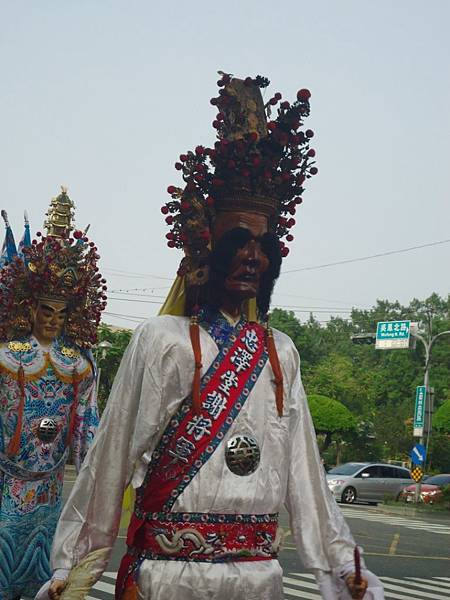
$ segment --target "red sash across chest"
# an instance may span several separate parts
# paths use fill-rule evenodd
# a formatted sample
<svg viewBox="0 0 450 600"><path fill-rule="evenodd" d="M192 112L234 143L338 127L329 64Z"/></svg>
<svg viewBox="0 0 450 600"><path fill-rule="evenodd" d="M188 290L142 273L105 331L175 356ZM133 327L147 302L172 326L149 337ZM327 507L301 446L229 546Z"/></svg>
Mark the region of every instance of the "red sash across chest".
<svg viewBox="0 0 450 600"><path fill-rule="evenodd" d="M193 411L190 396L185 400L169 423L153 453L144 482L137 492L136 502L127 537L128 552L122 562L117 582L117 598L121 597L124 588L132 584L132 577L143 558L164 559L165 543L161 531L168 518L173 524L178 516L170 511L178 497L218 447L241 410L268 359L265 344L265 329L257 323L240 323L226 342L202 379L201 386L201 410L198 414ZM275 538L277 515L246 516L224 515L225 523L215 523L215 515L199 515L202 525L193 529L205 548L212 548L215 544L204 545L202 541L214 539L220 534L222 543L228 541L235 549L239 539L246 539L255 550L253 557L248 552L230 556L229 560L243 559L248 560L274 557L272 549L261 551L261 545ZM166 552L166 559L193 560L194 556ZM214 560L215 547L208 556L202 551L200 560ZM184 535L183 531L177 524L171 533L176 536ZM187 522L197 517L192 514L179 517ZM226 551L227 543L221 547Z"/></svg>
<svg viewBox="0 0 450 600"><path fill-rule="evenodd" d="M145 480L137 494L136 513L142 517L144 513L165 512L170 510L176 500L198 471L215 451L239 413L267 360L264 343L265 335L264 328L256 323L248 323L237 327L235 333L224 346L206 374L202 377L201 392L201 412L197 414L193 412L190 398L183 402L179 410L172 418L153 454Z"/></svg>

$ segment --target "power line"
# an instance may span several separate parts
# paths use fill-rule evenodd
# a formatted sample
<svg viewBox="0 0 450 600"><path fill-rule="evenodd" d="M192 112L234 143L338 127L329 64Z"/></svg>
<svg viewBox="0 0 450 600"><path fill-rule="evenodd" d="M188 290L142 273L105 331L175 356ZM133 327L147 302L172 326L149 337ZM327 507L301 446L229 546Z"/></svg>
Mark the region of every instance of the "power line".
<svg viewBox="0 0 450 600"><path fill-rule="evenodd" d="M145 296L145 294L136 294L133 292L138 291L150 291L164 289L170 289L170 286L151 286L153 287L141 288L137 288L119 289L109 290L110 293L130 293L131 295L140 296Z"/></svg>
<svg viewBox="0 0 450 600"><path fill-rule="evenodd" d="M157 304L161 305L162 303L161 301L143 300L139 299L127 298L120 298L108 296L108 300L113 300L127 302L144 303ZM151 297L155 298L159 298L163 300L167 297L163 296L155 296L157 295Z"/></svg>
<svg viewBox="0 0 450 600"><path fill-rule="evenodd" d="M276 308L285 310L289 310L295 313L319 313L317 314L326 313L324 314L330 313L334 313L338 314L341 313L345 315L350 315L353 310L345 309L337 309L321 307L316 308L312 307L306 307L286 306L278 305L272 307L272 310Z"/></svg>
<svg viewBox="0 0 450 600"><path fill-rule="evenodd" d="M144 321L149 318L147 316L143 316L131 315L106 311L104 311L103 314L121 319L132 322L136 323L140 323ZM313 320L321 324L325 324L330 322L334 319L319 320L315 319ZM292 311L295 312L300 312L298 311Z"/></svg>
<svg viewBox="0 0 450 600"><path fill-rule="evenodd" d="M350 314L354 310L350 308L332 307L301 306L297 305L277 305L272 308L279 308L292 310L294 312L304 312L308 313L312 312L317 313L331 313L329 312L337 313ZM131 298L123 298L113 297L109 296L107 300L112 300L126 302L130 302L150 304L157 304L161 306L162 302L158 301L135 299ZM158 298L165 299L165 296L151 296L154 298Z"/></svg>
<svg viewBox="0 0 450 600"><path fill-rule="evenodd" d="M160 295L152 293L150 294L143 294L131 292L122 292L118 290L109 290L108 293L111 294L118 293L126 297L122 299L126 299L133 302L133 298L137 297L142 298L140 297L147 298L166 298L166 295Z"/></svg>
<svg viewBox="0 0 450 600"><path fill-rule="evenodd" d="M340 265L363 261L376 258L397 254L403 253L423 248L449 243L450 239L438 241L429 243L392 251L388 251L372 255L350 259L343 260L324 264L283 271L280 275L297 272L315 270Z"/></svg>
<svg viewBox="0 0 450 600"><path fill-rule="evenodd" d="M146 291L161 290L170 289L170 286L161 286L159 287L137 288L117 289L109 290L109 294L119 293L137 297L147 297L152 298L161 296L156 296L152 293L148 294L135 293L141 291ZM348 308L352 308L356 304L352 304L347 301L338 300L334 299L327 299L314 297L310 297L296 294L285 293L281 292L274 292L274 296L279 296L303 299L310 300L316 300L320 302L334 302L340 304L347 305Z"/></svg>
<svg viewBox="0 0 450 600"><path fill-rule="evenodd" d="M105 266L104 271L120 277L137 278L146 278L144 279L152 278L165 280L169 281L173 281L175 277L167 277L158 275L138 273L134 272L115 269L112 269Z"/></svg>
<svg viewBox="0 0 450 600"><path fill-rule="evenodd" d="M148 318L146 317L136 317L128 315L123 315L123 314L104 311L103 315L106 315L114 317L133 322L138 323L142 322L144 320Z"/></svg>
<svg viewBox="0 0 450 600"><path fill-rule="evenodd" d="M356 306L356 303L351 303L347 301L340 300L327 298L327 299L315 297L311 297L302 295L279 292L275 290L273 296L282 296L296 298L316 301L323 302L333 302L339 304L346 305L350 308Z"/></svg>
<svg viewBox="0 0 450 600"><path fill-rule="evenodd" d="M371 255L327 263L283 271L281 275L298 272L312 270L316 270L329 267L369 260L373 259L412 251L424 248L445 244L450 242L450 239L442 240L391 251L387 251ZM134 278L149 278L160 279L168 281L173 281L173 277L169 277L152 274L139 273L105 267L104 271L119 277Z"/></svg>

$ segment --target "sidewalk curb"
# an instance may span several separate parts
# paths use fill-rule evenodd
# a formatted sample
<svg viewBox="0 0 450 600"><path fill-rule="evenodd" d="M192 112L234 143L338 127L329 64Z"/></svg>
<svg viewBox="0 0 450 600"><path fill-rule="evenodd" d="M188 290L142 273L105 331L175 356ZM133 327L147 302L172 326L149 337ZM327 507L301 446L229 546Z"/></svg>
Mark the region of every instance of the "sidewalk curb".
<svg viewBox="0 0 450 600"><path fill-rule="evenodd" d="M380 504L376 507L378 511L389 515L399 515L407 517L429 517L447 520L450 520L450 512L440 511L429 511L422 509L406 505L398 506L384 505Z"/></svg>

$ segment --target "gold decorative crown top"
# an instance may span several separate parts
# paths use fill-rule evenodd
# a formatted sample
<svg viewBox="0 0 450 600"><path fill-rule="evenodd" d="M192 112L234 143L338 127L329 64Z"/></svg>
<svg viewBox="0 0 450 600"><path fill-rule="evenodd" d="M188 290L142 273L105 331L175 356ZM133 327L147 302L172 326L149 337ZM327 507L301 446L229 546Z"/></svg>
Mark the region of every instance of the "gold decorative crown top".
<svg viewBox="0 0 450 600"><path fill-rule="evenodd" d="M67 194L67 188L61 185L61 193L56 197L51 200L50 206L46 214L47 218L44 224L48 236L66 239L69 235L73 228L72 220L74 216L74 203Z"/></svg>
<svg viewBox="0 0 450 600"><path fill-rule="evenodd" d="M224 120L227 121L226 126L222 128L222 139L232 140L243 140L248 134L256 134L258 139L266 137L268 133L266 116L264 104L260 88L254 85L247 85L244 80L236 78L232 78L224 88L230 100L226 108L223 109Z"/></svg>

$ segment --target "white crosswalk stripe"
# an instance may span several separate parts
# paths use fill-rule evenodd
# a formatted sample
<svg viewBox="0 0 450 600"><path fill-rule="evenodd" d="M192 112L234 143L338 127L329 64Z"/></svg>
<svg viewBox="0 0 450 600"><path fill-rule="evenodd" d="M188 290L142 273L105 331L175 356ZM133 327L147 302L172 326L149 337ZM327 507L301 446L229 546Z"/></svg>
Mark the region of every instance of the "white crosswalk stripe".
<svg viewBox="0 0 450 600"><path fill-rule="evenodd" d="M380 577L385 587L385 600L450 600L450 577L433 577L429 578L409 577L402 578L386 577ZM308 573L290 572L283 577L285 600L296 598L307 600L320 600L321 597L313 575ZM102 579L94 586L86 600L108 600L114 598L114 586L117 573L113 572L105 572Z"/></svg>
<svg viewBox="0 0 450 600"><path fill-rule="evenodd" d="M396 516L375 512L369 509L359 509L355 508L341 507L342 512L346 518L350 518L361 519L369 521L401 526L416 530L424 530L435 533L450 535L450 525L429 522L410 519L406 517Z"/></svg>

